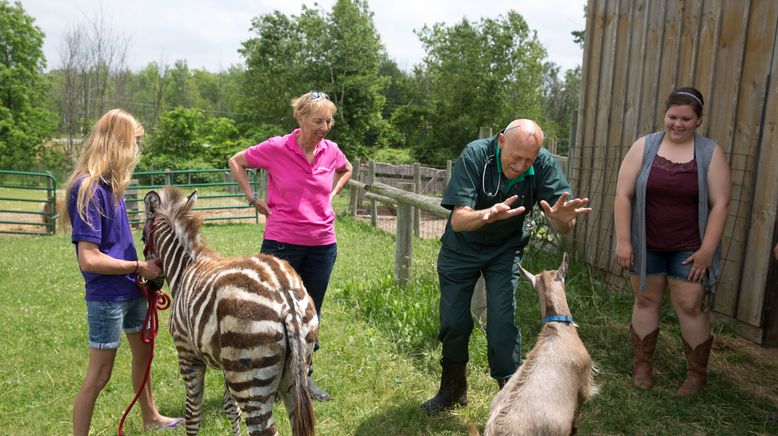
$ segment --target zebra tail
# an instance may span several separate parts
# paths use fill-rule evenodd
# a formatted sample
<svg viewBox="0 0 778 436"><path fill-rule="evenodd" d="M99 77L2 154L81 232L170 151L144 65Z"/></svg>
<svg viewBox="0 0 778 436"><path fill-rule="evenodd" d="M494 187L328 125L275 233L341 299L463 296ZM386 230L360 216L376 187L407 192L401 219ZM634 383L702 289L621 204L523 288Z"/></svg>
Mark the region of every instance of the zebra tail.
<svg viewBox="0 0 778 436"><path fill-rule="evenodd" d="M292 419L293 436L315 436L315 418L313 404L307 386L308 368L306 354L306 342L302 332L302 326L293 324L300 319L290 314L285 319L289 352L290 363L289 367L293 381L292 393L294 408Z"/></svg>

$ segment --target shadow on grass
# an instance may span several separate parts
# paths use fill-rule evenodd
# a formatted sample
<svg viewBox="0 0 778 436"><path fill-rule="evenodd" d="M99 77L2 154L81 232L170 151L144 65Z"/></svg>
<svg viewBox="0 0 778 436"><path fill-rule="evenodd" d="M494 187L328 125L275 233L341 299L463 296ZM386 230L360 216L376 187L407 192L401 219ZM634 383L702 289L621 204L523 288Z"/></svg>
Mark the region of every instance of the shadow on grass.
<svg viewBox="0 0 778 436"><path fill-rule="evenodd" d="M467 434L468 423L456 414L462 409L455 408L451 411L434 416L428 416L420 410L418 402L404 401L394 407L382 410L364 419L354 433L358 436L389 436L412 435L460 435Z"/></svg>

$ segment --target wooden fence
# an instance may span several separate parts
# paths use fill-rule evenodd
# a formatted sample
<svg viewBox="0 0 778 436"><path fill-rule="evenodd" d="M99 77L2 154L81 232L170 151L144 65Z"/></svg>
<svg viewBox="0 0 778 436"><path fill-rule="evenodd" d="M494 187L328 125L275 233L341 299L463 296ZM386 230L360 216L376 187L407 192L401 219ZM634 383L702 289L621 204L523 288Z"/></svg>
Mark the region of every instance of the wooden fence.
<svg viewBox="0 0 778 436"><path fill-rule="evenodd" d="M778 285L766 281L771 269L777 267L769 252L776 241L776 214L778 198L778 81L773 73L778 72L778 0L731 1L727 0L589 0L582 75L582 89L575 141L571 148L571 182L575 191L590 198L594 211L576 227L575 241L577 254L603 273L613 286L625 286L624 273L614 261L613 203L619 166L630 145L639 137L662 128L665 98L673 88L692 85L705 95L705 112L700 132L718 142L725 152L732 174L732 198L723 240L723 271L714 307L716 314L735 321L738 334L757 342L766 343L769 336L778 346L778 312L769 309L778 303Z"/></svg>

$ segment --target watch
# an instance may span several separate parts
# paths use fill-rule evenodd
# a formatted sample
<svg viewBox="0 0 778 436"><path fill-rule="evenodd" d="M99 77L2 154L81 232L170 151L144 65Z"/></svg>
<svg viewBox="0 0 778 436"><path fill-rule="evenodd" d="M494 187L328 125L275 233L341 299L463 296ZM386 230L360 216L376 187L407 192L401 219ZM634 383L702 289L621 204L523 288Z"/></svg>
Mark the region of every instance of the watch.
<svg viewBox="0 0 778 436"><path fill-rule="evenodd" d="M255 194L252 194L248 201L248 204L252 206L255 206L258 199L257 198Z"/></svg>

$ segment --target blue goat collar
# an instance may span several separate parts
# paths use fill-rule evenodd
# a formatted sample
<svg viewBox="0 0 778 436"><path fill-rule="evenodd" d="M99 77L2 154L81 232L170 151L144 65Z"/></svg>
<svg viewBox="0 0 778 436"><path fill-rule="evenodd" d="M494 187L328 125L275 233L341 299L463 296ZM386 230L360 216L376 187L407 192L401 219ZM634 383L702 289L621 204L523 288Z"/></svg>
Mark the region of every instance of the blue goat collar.
<svg viewBox="0 0 778 436"><path fill-rule="evenodd" d="M550 316L546 316L541 323L545 324L549 322L559 322L567 324L574 324L574 322L572 316L568 315L548 315Z"/></svg>

